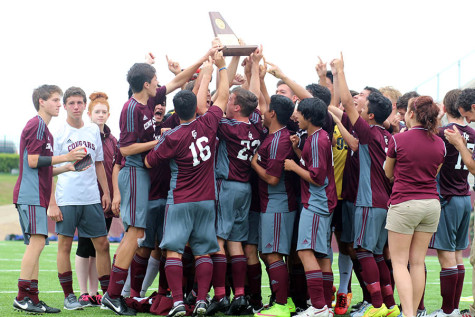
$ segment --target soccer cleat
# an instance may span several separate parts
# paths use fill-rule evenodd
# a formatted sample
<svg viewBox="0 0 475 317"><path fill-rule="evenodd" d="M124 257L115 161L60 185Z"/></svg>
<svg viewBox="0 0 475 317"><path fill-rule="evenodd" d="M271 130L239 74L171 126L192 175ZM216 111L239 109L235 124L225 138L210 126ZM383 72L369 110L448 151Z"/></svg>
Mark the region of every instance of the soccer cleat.
<svg viewBox="0 0 475 317"><path fill-rule="evenodd" d="M42 314L46 312L42 308L37 305L35 305L29 297L24 297L24 299L20 301L15 297L13 304L13 306L15 310L31 314Z"/></svg>
<svg viewBox="0 0 475 317"><path fill-rule="evenodd" d="M427 311L425 307L423 310L419 310L418 308L417 313L416 317L423 317L427 316Z"/></svg>
<svg viewBox="0 0 475 317"><path fill-rule="evenodd" d="M386 316L389 317L396 317L400 315L401 313L400 309L399 309L398 305L394 305L393 307L388 309L388 312Z"/></svg>
<svg viewBox="0 0 475 317"><path fill-rule="evenodd" d="M193 293L193 291L192 291L185 297L184 302L184 304L190 306L191 306L195 305L196 301L196 297Z"/></svg>
<svg viewBox="0 0 475 317"><path fill-rule="evenodd" d="M367 309L372 305L364 300L361 305L358 305L359 308L351 313L350 314L351 317L362 317Z"/></svg>
<svg viewBox="0 0 475 317"><path fill-rule="evenodd" d="M78 300L78 301L81 305L84 309L84 307L88 307L92 306L92 297L87 293L83 293L85 294L81 294Z"/></svg>
<svg viewBox="0 0 475 317"><path fill-rule="evenodd" d="M372 305L370 305L364 313L363 317L385 317L388 315L389 311L385 304L382 304L382 306L378 308L376 308Z"/></svg>
<svg viewBox="0 0 475 317"><path fill-rule="evenodd" d="M192 314L192 317L196 317L198 316L200 317L205 316L207 309L208 305L207 305L206 301L201 300L197 302L196 303L196 304Z"/></svg>
<svg viewBox="0 0 475 317"><path fill-rule="evenodd" d="M186 312L185 304L181 303L171 308L167 316L168 317L176 317L185 316ZM196 306L195 309L196 311ZM194 314L194 312L192 313ZM192 315L194 316L196 315ZM201 316L203 316L202 314Z"/></svg>
<svg viewBox="0 0 475 317"><path fill-rule="evenodd" d="M83 307L78 301L76 296L72 293L71 292L64 300L64 306L63 308L67 310L82 310L83 308Z"/></svg>
<svg viewBox="0 0 475 317"><path fill-rule="evenodd" d="M460 311L458 309L454 309L454 311L449 314L443 313L445 312L441 309L438 309L430 314L429 317L460 317L461 315Z"/></svg>
<svg viewBox="0 0 475 317"><path fill-rule="evenodd" d="M288 305L283 305L276 303L274 303L274 305L258 313L254 314L254 317L290 317L290 313Z"/></svg>
<svg viewBox="0 0 475 317"><path fill-rule="evenodd" d="M137 315L135 310L128 307L126 303L124 298L122 296L118 298L114 299L110 298L107 292L106 292L102 298L102 305L103 305L114 312L119 315L133 316Z"/></svg>
<svg viewBox="0 0 475 317"><path fill-rule="evenodd" d="M261 311L264 307L263 303L261 302L253 304L249 303L249 304L245 311L244 310L243 315L253 315Z"/></svg>
<svg viewBox="0 0 475 317"><path fill-rule="evenodd" d="M291 313L295 313L296 311L296 307L291 297L288 297L287 299L287 303L286 305L288 308L290 312Z"/></svg>
<svg viewBox="0 0 475 317"><path fill-rule="evenodd" d="M312 306L308 307L306 310L296 315L296 316L303 317L329 317L331 316L330 311L326 305L324 307L319 309Z"/></svg>
<svg viewBox="0 0 475 317"><path fill-rule="evenodd" d="M363 301L357 303L352 306L351 307L352 312L359 310L360 310L361 306L367 303L369 302L367 302L363 300Z"/></svg>
<svg viewBox="0 0 475 317"><path fill-rule="evenodd" d="M245 296L240 296L238 297L233 299L229 307L225 313L227 315L239 315L243 314L246 310L248 306L248 302Z"/></svg>
<svg viewBox="0 0 475 317"><path fill-rule="evenodd" d="M335 308L335 314L340 315L344 315L347 313L348 309L347 294L343 293L339 293L337 296L337 298Z"/></svg>
<svg viewBox="0 0 475 317"><path fill-rule="evenodd" d="M350 292L348 293L347 294L347 308L350 308L352 299L352 293Z"/></svg>
<svg viewBox="0 0 475 317"><path fill-rule="evenodd" d="M215 298L212 299L207 309L206 314L207 316L211 316L217 313L218 312L226 312L230 304L229 300L226 296L219 300Z"/></svg>
<svg viewBox="0 0 475 317"><path fill-rule="evenodd" d="M452 317L462 317L461 311L457 308L455 308L453 312L449 315Z"/></svg>
<svg viewBox="0 0 475 317"><path fill-rule="evenodd" d="M475 317L475 314L471 313L469 309L465 309L461 311L460 312L461 316L464 317Z"/></svg>
<svg viewBox="0 0 475 317"><path fill-rule="evenodd" d="M44 301L39 301L39 303L35 305L40 308L46 313L58 313L62 311L60 309L48 306Z"/></svg>

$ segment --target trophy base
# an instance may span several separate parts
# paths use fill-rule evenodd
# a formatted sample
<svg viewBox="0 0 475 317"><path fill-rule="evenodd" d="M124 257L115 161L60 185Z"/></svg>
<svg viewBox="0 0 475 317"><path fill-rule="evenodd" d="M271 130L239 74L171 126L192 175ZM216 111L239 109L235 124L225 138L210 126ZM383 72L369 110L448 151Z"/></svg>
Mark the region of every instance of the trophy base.
<svg viewBox="0 0 475 317"><path fill-rule="evenodd" d="M248 45L244 46L238 45L225 45L222 50L224 56L250 56L250 54L256 50L258 46L256 45Z"/></svg>

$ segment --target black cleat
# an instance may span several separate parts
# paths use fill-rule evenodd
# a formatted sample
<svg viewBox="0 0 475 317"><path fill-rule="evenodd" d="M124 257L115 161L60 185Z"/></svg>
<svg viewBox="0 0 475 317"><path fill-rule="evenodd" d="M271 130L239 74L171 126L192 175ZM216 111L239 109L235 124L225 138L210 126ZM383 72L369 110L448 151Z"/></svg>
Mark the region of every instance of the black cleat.
<svg viewBox="0 0 475 317"><path fill-rule="evenodd" d="M20 301L15 297L13 304L14 309L18 311L24 312L32 314L42 314L46 312L41 308L36 305L35 305L29 297L25 297L24 299Z"/></svg>
<svg viewBox="0 0 475 317"><path fill-rule="evenodd" d="M226 296L219 300L213 298L211 301L206 312L206 316L211 316L217 313L218 312L226 312L230 304L229 300Z"/></svg>
<svg viewBox="0 0 475 317"><path fill-rule="evenodd" d="M171 308L167 316L168 317L176 317L185 316L186 312L186 309L184 304L182 303Z"/></svg>
<svg viewBox="0 0 475 317"><path fill-rule="evenodd" d="M46 313L58 313L62 311L60 309L48 306L44 301L39 301L39 303L35 305L40 308Z"/></svg>
<svg viewBox="0 0 475 317"><path fill-rule="evenodd" d="M136 311L135 310L128 307L126 303L124 298L122 296L118 298L114 299L110 298L107 292L106 292L102 298L102 304L114 312L119 315L131 316L135 316L136 315Z"/></svg>
<svg viewBox="0 0 475 317"><path fill-rule="evenodd" d="M190 306L191 306L195 305L196 301L196 297L193 293L193 291L192 291L189 293L188 294L184 300L184 304Z"/></svg>
<svg viewBox="0 0 475 317"><path fill-rule="evenodd" d="M248 302L245 296L235 297L231 303L228 309L225 313L227 315L239 315L243 314L246 310L248 306Z"/></svg>
<svg viewBox="0 0 475 317"><path fill-rule="evenodd" d="M194 310L192 314L192 317L196 317L198 316L200 317L205 316L205 315L207 311L208 305L206 302L206 301L201 300L196 303Z"/></svg>

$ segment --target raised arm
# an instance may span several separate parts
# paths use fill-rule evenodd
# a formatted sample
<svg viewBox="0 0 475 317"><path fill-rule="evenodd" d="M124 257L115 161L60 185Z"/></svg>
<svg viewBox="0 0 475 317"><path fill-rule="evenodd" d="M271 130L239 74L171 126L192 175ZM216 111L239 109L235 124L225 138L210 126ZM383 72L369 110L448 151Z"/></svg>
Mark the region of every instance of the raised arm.
<svg viewBox="0 0 475 317"><path fill-rule="evenodd" d="M215 64L218 69L219 73L218 86L217 92L218 96L214 104L215 105L221 108L224 113L225 111L229 96L229 84L228 80L226 64L223 55L222 51L216 51L214 57Z"/></svg>
<svg viewBox="0 0 475 317"><path fill-rule="evenodd" d="M341 101L350 120L353 125L355 124L359 117L359 113L354 105L353 99L349 90L347 84L344 72L344 65L343 56L340 52L340 59L336 59L332 60L331 64L333 76L337 77L338 83L337 89L341 99Z"/></svg>
<svg viewBox="0 0 475 317"><path fill-rule="evenodd" d="M282 80L295 94L300 100L307 98L311 98L313 97L310 92L309 92L302 86L298 84L294 81L292 80L281 71L279 67L274 64L267 61L266 60L266 64L270 67L268 67L268 72L277 78Z"/></svg>
<svg viewBox="0 0 475 317"><path fill-rule="evenodd" d="M259 67L259 63L263 56L262 53L262 46L261 46L255 50L251 55L251 75L249 89L256 97L260 97L260 86Z"/></svg>
<svg viewBox="0 0 475 317"><path fill-rule="evenodd" d="M340 118L338 118L333 111L330 111L330 107L329 106L329 111L332 116L334 121L338 128L344 140L352 151L357 151L359 146L359 142L357 138L356 138L350 133L349 132L341 122ZM331 106L337 110L341 111L341 110L335 107Z"/></svg>
<svg viewBox="0 0 475 317"><path fill-rule="evenodd" d="M265 65L259 65L260 88L261 94L259 102L259 108L262 114L266 112L268 110L268 106L270 103L270 98L265 82L265 76L267 72L267 67L265 63L265 59L263 56L264 64Z"/></svg>
<svg viewBox="0 0 475 317"><path fill-rule="evenodd" d="M201 80L200 86L197 95L197 115L203 115L207 110L207 102L208 90L209 84L211 80L213 69L213 62L210 56L208 61L204 62L200 72Z"/></svg>

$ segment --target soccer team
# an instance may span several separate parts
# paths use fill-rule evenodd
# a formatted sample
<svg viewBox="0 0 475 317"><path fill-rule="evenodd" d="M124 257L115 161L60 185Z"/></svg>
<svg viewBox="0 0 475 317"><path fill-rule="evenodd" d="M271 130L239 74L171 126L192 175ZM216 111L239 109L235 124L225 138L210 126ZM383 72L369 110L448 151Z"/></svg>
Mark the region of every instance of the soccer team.
<svg viewBox="0 0 475 317"><path fill-rule="evenodd" d="M168 60L169 69L176 75L172 81L159 87L151 53L146 63L135 63L128 72L129 98L121 110L119 141L112 136L106 124L110 109L106 93L92 93L87 111L92 123L82 121L88 98L81 88L71 87L63 94L58 86L44 85L34 90L33 102L38 113L23 129L20 144L20 174L13 193L27 247L22 262L14 309L34 313L59 313L38 298L39 257L47 239L47 215L55 222L58 236L58 277L64 293L64 309L72 310L99 305L120 315L137 314L123 296L143 297L159 271L159 290L151 305L169 301L168 316L183 316L191 306L193 317L218 314L290 317L290 313L314 317L346 314L351 303L351 275L353 269L363 291L363 300L353 311L351 316L425 316L423 293L425 285L424 259L428 246L437 250L441 268L440 281L443 304L433 317L460 316L459 304L464 278L462 251L468 247L468 232L471 209L467 176L475 170L472 154L475 132L463 120L475 121L475 89L449 91L440 107L430 97L411 92L402 96L396 89L366 87L360 94L349 90L345 78L343 55L331 61L331 72L321 60L316 67L319 83L302 87L283 73L278 66L264 60L261 46L243 62L245 76L235 75L241 58L233 57L227 66L219 41L214 41L211 49L194 64L183 70L175 61ZM111 264L107 235L112 218L120 214L126 231ZM333 310L332 232L338 241L340 282ZM80 239L76 256L76 271L81 293L79 299L74 295L70 257L72 243L76 228ZM261 292L261 258L265 265L272 293L270 306L263 307ZM53 137L46 126L59 112L62 97L68 119ZM267 72L279 79L276 94L269 97L264 78ZM174 114L165 116L166 95L182 87L173 99ZM218 89L212 95L208 91L215 65ZM394 301L393 289L398 288L402 311ZM445 112L449 124L442 127L441 118ZM59 175L54 192L53 175ZM104 295L97 292L98 280ZM212 286L215 296L207 297ZM468 313L473 317L475 306ZM230 302L230 287L234 296Z"/></svg>

